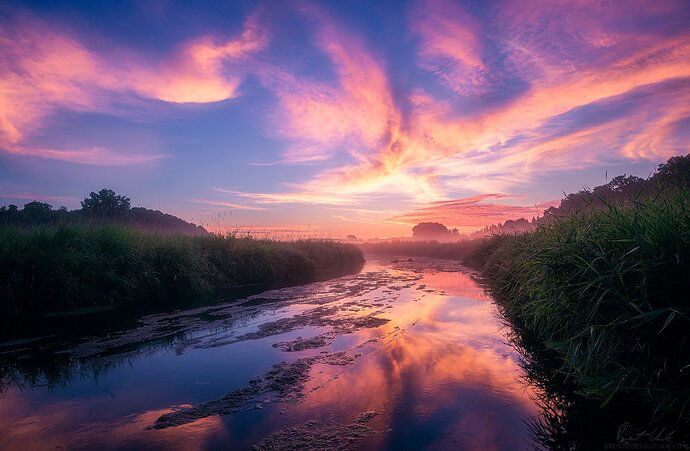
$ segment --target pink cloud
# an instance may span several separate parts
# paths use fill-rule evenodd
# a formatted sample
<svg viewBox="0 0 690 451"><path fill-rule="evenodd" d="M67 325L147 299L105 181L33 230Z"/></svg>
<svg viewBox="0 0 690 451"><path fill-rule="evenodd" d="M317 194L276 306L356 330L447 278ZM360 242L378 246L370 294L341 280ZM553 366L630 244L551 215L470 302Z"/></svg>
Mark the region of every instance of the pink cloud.
<svg viewBox="0 0 690 451"><path fill-rule="evenodd" d="M453 200L432 202L425 207L411 212L397 215L389 219L393 221L414 224L422 222L440 222L447 226L470 227L481 227L523 217L529 219L540 216L546 207L559 205L560 201L552 201L533 206L524 206L486 202L487 200L512 198L516 196L501 194L485 194Z"/></svg>
<svg viewBox="0 0 690 451"><path fill-rule="evenodd" d="M237 62L262 48L267 40L267 35L258 25L257 18L250 16L240 36L227 40L221 40L208 36L183 44L163 61L148 61L127 50L114 50L107 54L93 50L70 32L34 18L26 17L0 31L0 149L18 154L25 154L86 164L125 165L155 160L161 156L141 155L121 155L101 149L59 151L50 149L28 148L21 143L24 139L40 128L46 117L59 108L76 111L117 112L112 103L116 99L127 101L126 96L135 93L143 97L169 102L214 102L235 97L243 73L239 69L235 75L227 75L226 63Z"/></svg>
<svg viewBox="0 0 690 451"><path fill-rule="evenodd" d="M317 158L332 154L337 143L346 147L354 162L326 170L292 189L305 199L314 192L334 198L394 192L420 202L447 196L449 192L503 190L530 181L538 174L586 167L611 159L664 159L676 150L669 147L675 125L688 116L688 88L678 89L661 103L650 99L654 114L632 113L591 126L573 126L564 133L555 133L546 127L549 122L578 108L626 96L644 87L690 77L690 32L663 35L656 30L636 34L612 28L622 5L591 2L553 3L541 9L529 2L518 4L507 2L498 4L490 17L494 44L504 56L508 74L522 78L528 88L483 112L456 117L448 105L419 90L409 93L410 107L404 114L398 107L382 65L352 31L346 32L329 17L321 13L316 42L329 58L339 75L337 85L303 83L295 78L277 90L282 102L278 117L287 124L285 135L297 143L315 143L325 146ZM445 58L453 61L452 71L435 71L442 81L462 87L476 86L485 89L503 89L473 77L493 69L484 63L483 33L489 33L488 25L473 18L452 3L439 1L426 4L413 14L412 27L421 37L419 65L428 68L431 60ZM678 2L660 6L643 2L625 16L631 27L645 18L672 16ZM491 73L492 80L502 74ZM592 55L591 61L581 55Z"/></svg>
<svg viewBox="0 0 690 451"><path fill-rule="evenodd" d="M386 75L378 61L368 52L360 39L338 27L325 12L316 7L302 5L298 10L318 23L315 30L315 42L331 62L337 75L337 82L332 84L310 80L293 74L279 67L264 64L259 71L259 75L264 84L275 93L279 101L279 108L274 112L271 127L281 135L294 141L287 149L284 155L285 162L299 162L323 160L332 157L334 147L341 145L355 155L378 147L399 121L399 114L392 98Z"/></svg>
<svg viewBox="0 0 690 451"><path fill-rule="evenodd" d="M224 69L227 62L237 62L260 50L266 45L268 38L266 31L259 25L257 16L250 16L242 32L238 37L228 40L220 40L212 36L206 36L184 44L168 59L156 66L141 62L129 69L129 87L143 96L169 102L182 103L204 103L221 101L235 97L242 78L245 74L235 66L235 75L228 75Z"/></svg>
<svg viewBox="0 0 690 451"><path fill-rule="evenodd" d="M249 72L255 75L278 98L267 129L288 142L278 163L329 163L335 155L349 159L275 192L217 191L258 204L305 203L349 206L382 195L393 195L418 203L457 196L461 193L509 191L513 186L528 183L540 174L586 167L613 159L664 159L685 145L674 136L679 123L690 116L690 90L687 85L651 93L648 105L592 124L578 125L575 120L555 132L551 123L583 108L606 102L620 102L639 91L678 80L690 80L690 31L681 27L651 27L644 23L669 23L684 2L635 1L628 4L583 1L538 3L527 1L494 2L480 18L450 1L432 0L410 10L408 26L418 39L417 64L459 95L442 101L417 86L406 92L393 84L385 62L367 41L314 5L298 5L298 13L311 20L314 43L330 63L335 79L325 82L302 76L261 57L269 42L267 27L255 13L245 23L243 30L227 39L207 35L182 43L167 56L153 62L123 48L106 54L94 50L70 32L30 19L0 34L0 148L10 152L87 164L126 165L155 161L163 155L130 155L104 149L68 150L27 148L25 141L58 108L116 113L112 101L140 97L175 103L220 101L237 96L240 83ZM482 199L464 198L467 203L451 204L414 214L450 214L458 209L502 217L501 211L520 212L525 207L506 205L503 211ZM463 109L468 96L495 96L482 110ZM520 88L504 93L506 79L517 80Z"/></svg>
<svg viewBox="0 0 690 451"><path fill-rule="evenodd" d="M482 52L481 27L477 20L465 12L459 4L448 0L431 0L419 4L412 12L414 19L411 24L411 29L421 37L419 50L421 66L437 75L451 88L462 95L471 95L486 92L488 70L483 60Z"/></svg>

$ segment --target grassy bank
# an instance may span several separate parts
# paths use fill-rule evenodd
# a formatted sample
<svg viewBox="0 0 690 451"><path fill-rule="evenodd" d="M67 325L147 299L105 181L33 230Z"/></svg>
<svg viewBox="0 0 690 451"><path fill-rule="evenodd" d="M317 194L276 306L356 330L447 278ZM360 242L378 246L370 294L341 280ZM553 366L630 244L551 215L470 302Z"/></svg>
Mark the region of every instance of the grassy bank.
<svg viewBox="0 0 690 451"><path fill-rule="evenodd" d="M588 395L605 402L617 395L647 403L655 408L655 418L688 420L690 390L690 199L686 190L664 198L641 198L632 206L582 212L540 227L536 232L504 239L482 263L482 269L506 318L520 329L526 329L562 357L563 365L557 370L573 377Z"/></svg>
<svg viewBox="0 0 690 451"><path fill-rule="evenodd" d="M114 226L61 225L21 229L9 226L0 227L0 315L6 319L101 306L118 306L139 303L163 303L172 298L209 294L221 289L244 284L284 284L309 282L333 272L353 269L363 262L362 254L355 246L334 242L309 240L289 242L218 236L190 236L174 234L156 234L130 228Z"/></svg>

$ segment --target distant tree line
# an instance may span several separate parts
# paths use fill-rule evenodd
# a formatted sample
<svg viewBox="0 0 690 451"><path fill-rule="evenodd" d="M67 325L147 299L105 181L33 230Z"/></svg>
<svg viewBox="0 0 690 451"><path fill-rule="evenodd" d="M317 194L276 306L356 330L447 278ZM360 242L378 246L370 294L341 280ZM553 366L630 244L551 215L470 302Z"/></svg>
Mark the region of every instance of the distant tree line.
<svg viewBox="0 0 690 451"><path fill-rule="evenodd" d="M81 208L69 211L64 206L54 210L52 205L44 202L34 201L26 203L21 210L16 205L0 206L0 224L27 227L39 225L52 225L66 223L114 223L132 226L150 231L178 233L190 235L202 235L208 232L202 227L185 221L175 216L158 211L140 207L131 207L131 198L116 194L112 189L102 189L97 192L91 192L81 203Z"/></svg>
<svg viewBox="0 0 690 451"><path fill-rule="evenodd" d="M413 237L417 239L448 241L454 241L458 239L471 239L496 235L525 233L534 230L539 224L552 221L556 218L568 216L586 209L602 209L612 204L621 204L632 203L642 195L652 195L663 196L665 192L669 192L678 189L690 189L690 155L672 157L665 163L659 165L656 172L650 177L646 179L631 175L624 175L616 176L609 183L590 189L583 189L578 192L566 195L561 201L559 207L550 207L544 211L542 216L529 219L523 218L508 220L502 223L490 225L469 235L460 236L457 229L449 229L441 223L421 223L412 228Z"/></svg>
<svg viewBox="0 0 690 451"><path fill-rule="evenodd" d="M689 155L672 157L665 163L659 165L656 172L650 177L646 179L631 175L624 175L616 176L609 183L590 189L583 189L576 193L566 195L561 201L559 206L546 209L541 217L534 217L530 220L523 218L512 220L499 224L488 226L472 234L470 238L493 235L523 233L533 230L541 223L552 221L556 218L567 216L586 209L602 209L612 204L621 204L632 203L642 195L649 195L664 196L664 193L679 189L690 189L690 153Z"/></svg>

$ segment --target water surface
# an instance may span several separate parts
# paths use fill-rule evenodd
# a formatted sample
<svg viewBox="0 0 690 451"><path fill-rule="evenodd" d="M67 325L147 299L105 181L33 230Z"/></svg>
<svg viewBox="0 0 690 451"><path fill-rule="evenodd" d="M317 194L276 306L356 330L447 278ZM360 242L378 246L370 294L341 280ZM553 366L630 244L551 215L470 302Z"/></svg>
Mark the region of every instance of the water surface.
<svg viewBox="0 0 690 451"><path fill-rule="evenodd" d="M506 342L506 332L489 297L457 262L422 259L394 261L370 258L360 273L323 282L265 292L235 302L146 316L127 330L73 340L52 336L0 344L2 384L0 399L0 449L102 448L191 449L271 449L289 446L382 449L533 449L526 422L539 414L532 388L525 382L518 355Z"/></svg>

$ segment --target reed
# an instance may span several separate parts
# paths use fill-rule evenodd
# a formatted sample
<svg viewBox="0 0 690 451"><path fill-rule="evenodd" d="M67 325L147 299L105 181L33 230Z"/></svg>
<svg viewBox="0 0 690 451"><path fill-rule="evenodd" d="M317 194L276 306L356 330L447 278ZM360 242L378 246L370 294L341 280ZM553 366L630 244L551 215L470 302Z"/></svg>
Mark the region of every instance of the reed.
<svg viewBox="0 0 690 451"><path fill-rule="evenodd" d="M503 315L515 326L539 338L546 346L561 357L562 365L553 370L574 380L585 395L599 400L604 405L617 395L653 405L655 419L687 422L690 393L690 203L686 189L661 196L640 196L629 206L607 205L606 209L589 209L541 226L533 233L509 237L487 254L481 266Z"/></svg>
<svg viewBox="0 0 690 451"><path fill-rule="evenodd" d="M308 282L335 272L354 268L363 262L361 251L353 245L323 240L302 240L287 242L244 237L211 235L199 236L153 233L123 226L66 224L54 226L38 226L21 229L10 226L0 226L0 314L6 319L100 306L117 306L140 303L163 303L174 298L207 294L233 286L251 284L287 284Z"/></svg>

